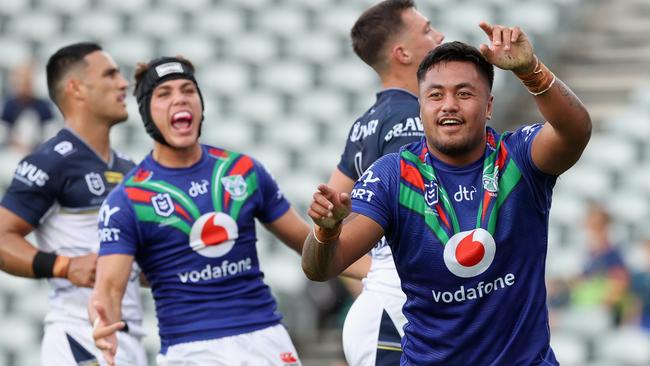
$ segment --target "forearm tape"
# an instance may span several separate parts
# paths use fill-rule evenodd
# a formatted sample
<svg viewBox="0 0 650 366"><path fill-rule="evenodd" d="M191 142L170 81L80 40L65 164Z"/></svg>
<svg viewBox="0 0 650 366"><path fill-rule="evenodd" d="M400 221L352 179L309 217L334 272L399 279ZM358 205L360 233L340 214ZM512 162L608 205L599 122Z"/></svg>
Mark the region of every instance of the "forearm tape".
<svg viewBox="0 0 650 366"><path fill-rule="evenodd" d="M543 94L551 88L555 82L556 78L554 74L535 56L535 67L531 73L524 75L514 74L520 79L524 85L532 95L537 96Z"/></svg>

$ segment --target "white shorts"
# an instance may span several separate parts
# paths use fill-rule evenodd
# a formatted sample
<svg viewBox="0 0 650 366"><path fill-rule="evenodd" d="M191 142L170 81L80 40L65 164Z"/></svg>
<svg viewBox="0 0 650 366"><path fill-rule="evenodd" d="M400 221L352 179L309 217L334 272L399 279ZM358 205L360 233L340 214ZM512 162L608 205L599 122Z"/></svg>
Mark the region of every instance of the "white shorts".
<svg viewBox="0 0 650 366"><path fill-rule="evenodd" d="M169 347L165 355L157 354L157 365L162 366L203 366L207 365L214 366L300 366L301 364L294 346L284 326L279 324L253 332L210 340L183 343L175 345Z"/></svg>
<svg viewBox="0 0 650 366"><path fill-rule="evenodd" d="M41 366L74 366L81 365L85 366L100 365L106 365L105 361L100 350L95 347L92 335L92 326L75 323L66 323L57 322L46 324L42 343ZM124 332L118 332L118 350L116 356L116 364L122 366L147 366L147 360L143 342L138 338Z"/></svg>
<svg viewBox="0 0 650 366"><path fill-rule="evenodd" d="M344 323L342 337L345 356L350 366L360 366L399 365L401 354L401 339L403 335L403 327L407 322L402 312L405 298L364 290L351 306Z"/></svg>

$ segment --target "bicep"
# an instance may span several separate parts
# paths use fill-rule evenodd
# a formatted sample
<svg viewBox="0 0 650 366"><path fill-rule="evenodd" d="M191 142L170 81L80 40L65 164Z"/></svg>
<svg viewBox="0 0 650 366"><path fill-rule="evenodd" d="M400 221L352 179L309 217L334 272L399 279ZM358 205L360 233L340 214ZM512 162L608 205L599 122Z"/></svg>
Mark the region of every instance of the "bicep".
<svg viewBox="0 0 650 366"><path fill-rule="evenodd" d="M3 236L7 234L15 234L19 235L23 237L29 234L33 230L33 226L25 220L8 209L0 205L0 236Z"/></svg>
<svg viewBox="0 0 650 366"><path fill-rule="evenodd" d="M586 145L577 143L566 136L559 133L550 123L546 122L536 136L532 143L531 150L531 157L536 167L541 171L547 174L554 175L559 175L564 172L576 163L580 157Z"/></svg>

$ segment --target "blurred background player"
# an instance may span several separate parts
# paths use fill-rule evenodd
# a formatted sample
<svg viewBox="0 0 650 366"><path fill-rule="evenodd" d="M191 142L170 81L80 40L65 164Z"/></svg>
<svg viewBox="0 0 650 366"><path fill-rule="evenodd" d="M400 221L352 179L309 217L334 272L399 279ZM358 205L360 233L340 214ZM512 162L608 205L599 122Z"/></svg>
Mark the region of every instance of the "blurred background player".
<svg viewBox="0 0 650 366"><path fill-rule="evenodd" d="M425 57L418 70L420 108L426 137L400 149L400 153L382 157L366 171L356 184L352 194L340 193L324 185L320 185L308 212L316 224L303 247L303 269L310 279L322 280L336 275L365 253L385 234L391 249L407 300L403 310L408 322L405 328L401 365L511 365L559 365L551 348L544 281L548 223L552 189L558 176L576 163L590 138L591 121L588 113L576 96L539 61L527 36L517 27L494 26L483 22L479 25L490 39L490 45L481 45L480 50L458 41L438 46ZM486 125L492 114L494 66L511 71L522 80L547 122L520 128L512 133L499 134ZM449 194L458 186L479 188L481 192L455 201ZM342 221L350 213L352 199L355 213L343 225Z"/></svg>
<svg viewBox="0 0 650 366"><path fill-rule="evenodd" d="M48 89L51 98L60 110L65 120L65 126L56 136L40 145L33 153L24 158L16 168L12 182L0 204L0 269L16 276L51 279L50 310L45 319L45 330L42 346L42 365L74 365L102 363L100 354L94 346L91 329L89 325L87 307L95 277L98 243L97 232L98 209L107 195L133 166L133 162L118 154L110 148L109 134L111 127L127 119L125 99L127 84L114 61L99 45L92 43L77 43L62 48L52 55L47 64ZM128 332L119 332L121 351L118 356L121 365L146 366L146 357L141 339L143 333L141 325L142 317L139 296L139 271L129 268L127 272L128 286L124 300L122 317L128 325ZM24 239L33 230L35 234L38 250Z"/></svg>
<svg viewBox="0 0 650 366"><path fill-rule="evenodd" d="M30 152L36 145L42 141L44 129L45 125L54 119L52 108L51 104L46 100L41 98L34 93L33 82L33 62L25 62L14 69L11 75L11 85L12 89L9 95L2 103L0 120L6 124L7 136L5 143L18 152L24 154ZM30 131L27 133L19 133L19 131Z"/></svg>
<svg viewBox="0 0 650 366"><path fill-rule="evenodd" d="M329 179L329 186L338 191L350 193L355 182L374 161L385 154L397 152L402 145L420 140L424 135L417 95L418 90L417 69L424 56L443 41L444 35L430 26L430 21L417 10L412 0L386 0L367 9L358 19L352 28L350 34L354 51L380 78L383 90L377 93L375 102L351 127L341 160ZM346 272L363 279L363 290L348 312L343 329L343 347L348 364L359 366L372 365L397 365L401 356L401 338L406 320L401 311L406 298L402 291L390 248L383 237L371 251L369 256L364 256Z"/></svg>
<svg viewBox="0 0 650 366"><path fill-rule="evenodd" d="M146 130L154 140L154 149L108 198L102 207L99 229L102 234L96 281L90 309L95 326L94 338L109 364L120 364L113 360L116 348L115 331L123 327L120 303L133 261L137 260L151 286L156 306L161 348L157 361L159 365L272 365L293 366L300 365L296 351L284 326L269 287L264 284L256 249L255 217L289 247L298 252L310 228L284 197L274 180L262 165L248 156L199 143L204 110L203 99L194 75L194 66L184 58L162 57L137 67L135 94Z"/></svg>

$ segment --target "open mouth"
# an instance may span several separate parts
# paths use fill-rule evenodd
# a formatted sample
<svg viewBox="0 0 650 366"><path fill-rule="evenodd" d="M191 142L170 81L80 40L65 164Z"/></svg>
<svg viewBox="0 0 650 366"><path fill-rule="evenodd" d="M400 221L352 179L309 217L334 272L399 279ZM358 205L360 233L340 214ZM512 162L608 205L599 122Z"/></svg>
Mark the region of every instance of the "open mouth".
<svg viewBox="0 0 650 366"><path fill-rule="evenodd" d="M187 111L181 111L173 114L171 120L171 125L173 129L182 132L189 130L191 128L193 117L191 113Z"/></svg>

